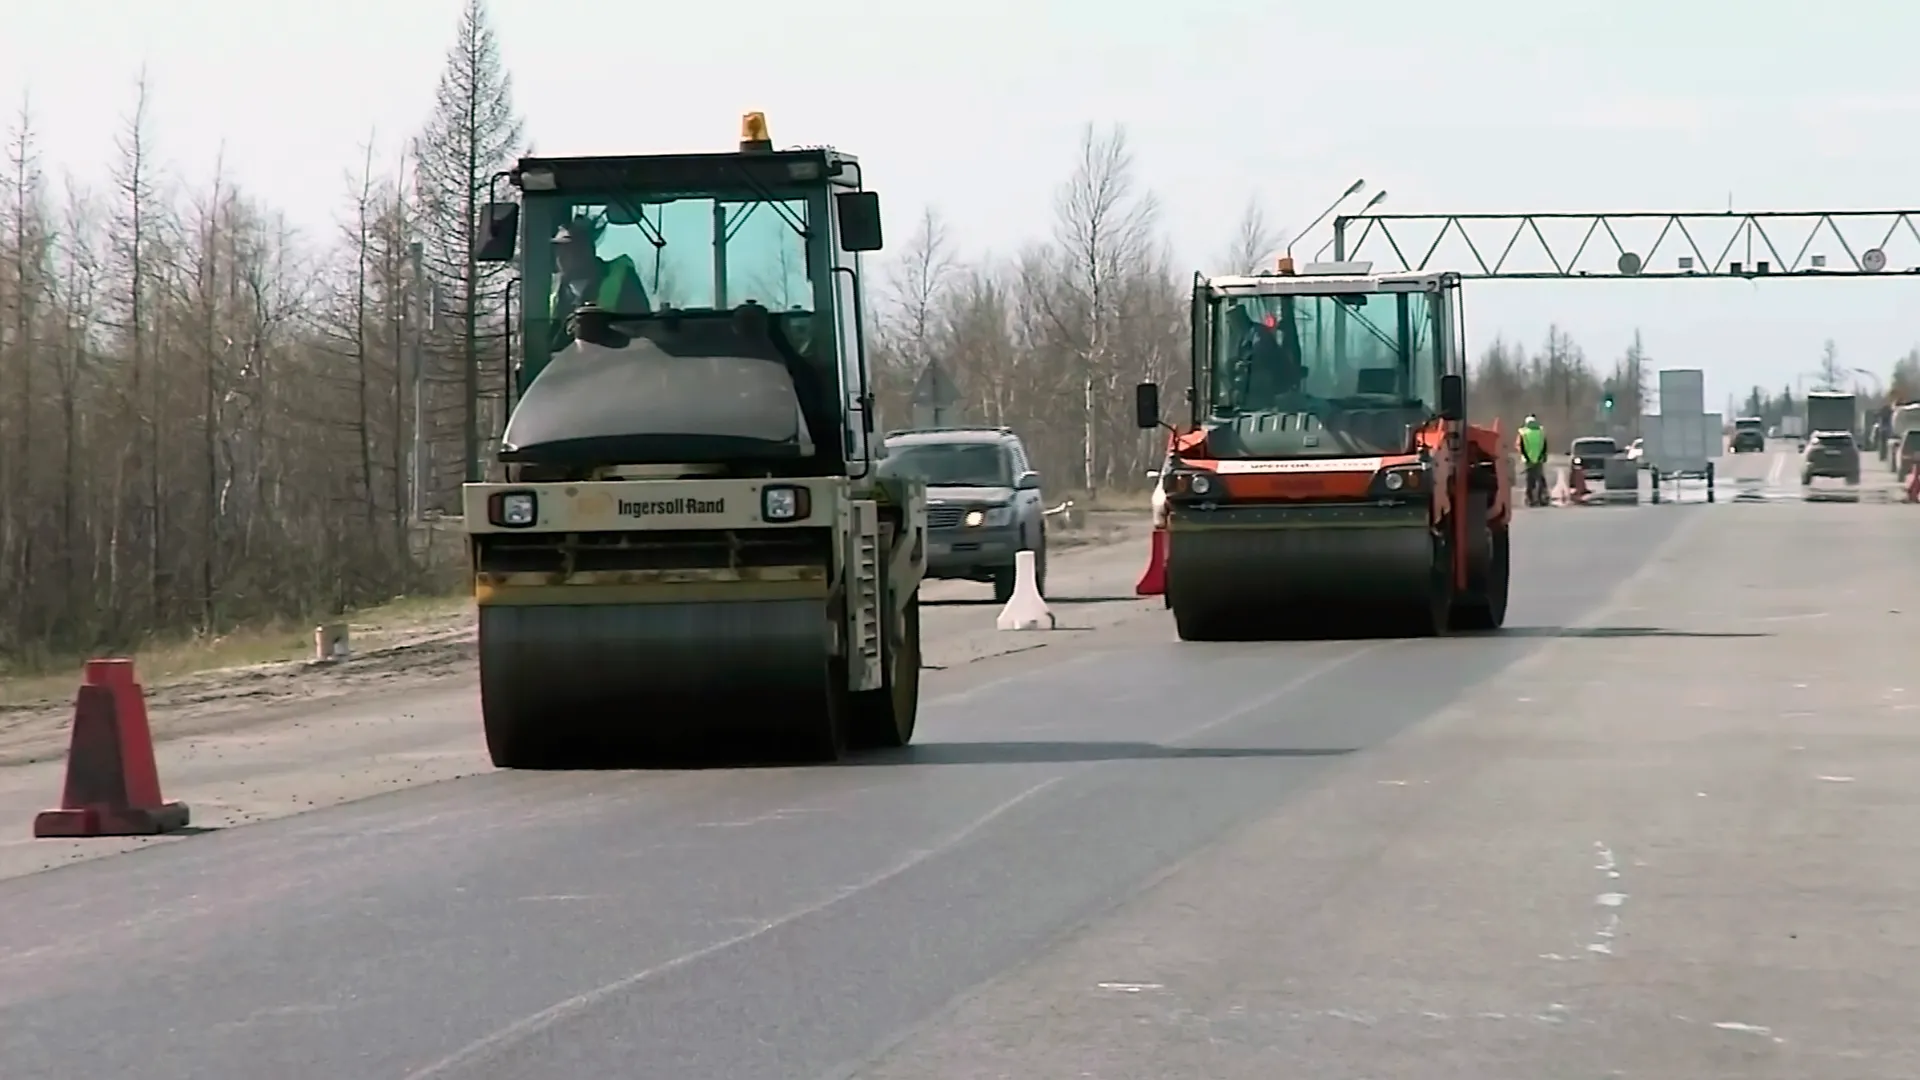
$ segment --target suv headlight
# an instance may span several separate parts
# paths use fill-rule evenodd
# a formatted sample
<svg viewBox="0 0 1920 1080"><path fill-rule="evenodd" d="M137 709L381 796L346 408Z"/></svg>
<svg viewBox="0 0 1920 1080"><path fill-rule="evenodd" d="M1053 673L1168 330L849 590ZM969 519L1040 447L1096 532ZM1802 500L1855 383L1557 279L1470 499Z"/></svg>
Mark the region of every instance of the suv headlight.
<svg viewBox="0 0 1920 1080"><path fill-rule="evenodd" d="M1013 509L1010 505L969 511L963 520L967 527L1000 527L1011 523L1013 516Z"/></svg>
<svg viewBox="0 0 1920 1080"><path fill-rule="evenodd" d="M527 527L536 524L538 516L537 498L534 492L496 492L489 497L489 520L496 526L515 528Z"/></svg>

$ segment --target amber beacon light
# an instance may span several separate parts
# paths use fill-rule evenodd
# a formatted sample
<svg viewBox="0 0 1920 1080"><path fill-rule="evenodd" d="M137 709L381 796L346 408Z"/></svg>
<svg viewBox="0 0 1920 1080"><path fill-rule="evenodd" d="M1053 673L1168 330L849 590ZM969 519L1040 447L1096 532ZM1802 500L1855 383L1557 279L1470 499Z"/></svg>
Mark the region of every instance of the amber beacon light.
<svg viewBox="0 0 1920 1080"><path fill-rule="evenodd" d="M740 146L742 151L763 151L771 149L771 142L764 113L759 111L750 111L743 115L741 126Z"/></svg>

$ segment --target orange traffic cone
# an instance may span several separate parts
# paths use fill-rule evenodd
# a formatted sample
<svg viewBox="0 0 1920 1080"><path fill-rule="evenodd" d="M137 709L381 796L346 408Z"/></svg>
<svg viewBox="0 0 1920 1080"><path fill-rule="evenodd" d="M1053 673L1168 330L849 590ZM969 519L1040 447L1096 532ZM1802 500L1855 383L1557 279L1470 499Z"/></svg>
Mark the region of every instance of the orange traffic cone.
<svg viewBox="0 0 1920 1080"><path fill-rule="evenodd" d="M1916 464L1909 470L1905 485L1906 503L1920 502L1920 464Z"/></svg>
<svg viewBox="0 0 1920 1080"><path fill-rule="evenodd" d="M1569 466L1570 499L1573 504L1581 504L1586 502L1590 494L1583 468Z"/></svg>
<svg viewBox="0 0 1920 1080"><path fill-rule="evenodd" d="M1155 528L1150 535L1150 551L1148 564L1136 585L1136 594L1142 596L1163 595L1166 587L1166 560L1168 535L1165 528Z"/></svg>

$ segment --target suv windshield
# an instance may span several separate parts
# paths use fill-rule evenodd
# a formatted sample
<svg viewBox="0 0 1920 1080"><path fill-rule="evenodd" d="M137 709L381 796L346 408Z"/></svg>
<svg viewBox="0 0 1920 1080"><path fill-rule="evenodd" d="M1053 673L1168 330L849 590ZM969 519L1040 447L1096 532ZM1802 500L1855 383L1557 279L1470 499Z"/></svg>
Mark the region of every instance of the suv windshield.
<svg viewBox="0 0 1920 1080"><path fill-rule="evenodd" d="M1605 456L1617 454L1618 450L1617 444L1614 440L1607 438L1582 438L1574 441L1571 448L1572 454L1576 456Z"/></svg>
<svg viewBox="0 0 1920 1080"><path fill-rule="evenodd" d="M1008 461L1000 446L990 443L918 443L889 446L883 469L891 475L918 478L932 486L1010 487L1012 483Z"/></svg>

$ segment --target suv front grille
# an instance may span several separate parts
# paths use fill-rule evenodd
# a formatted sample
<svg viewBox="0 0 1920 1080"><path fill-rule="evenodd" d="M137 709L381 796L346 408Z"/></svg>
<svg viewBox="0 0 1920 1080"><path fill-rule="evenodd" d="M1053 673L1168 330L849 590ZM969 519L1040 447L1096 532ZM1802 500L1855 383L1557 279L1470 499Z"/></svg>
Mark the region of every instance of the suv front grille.
<svg viewBox="0 0 1920 1080"><path fill-rule="evenodd" d="M928 510L927 520L929 529L946 529L961 526L965 511L961 508L947 507L933 507Z"/></svg>

